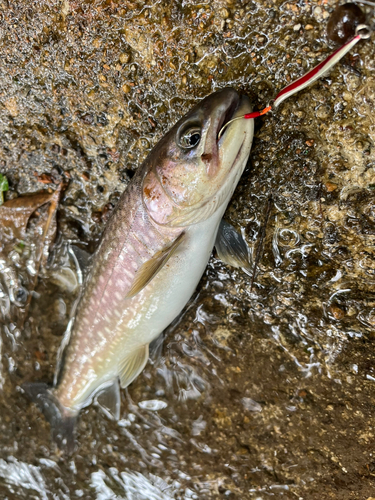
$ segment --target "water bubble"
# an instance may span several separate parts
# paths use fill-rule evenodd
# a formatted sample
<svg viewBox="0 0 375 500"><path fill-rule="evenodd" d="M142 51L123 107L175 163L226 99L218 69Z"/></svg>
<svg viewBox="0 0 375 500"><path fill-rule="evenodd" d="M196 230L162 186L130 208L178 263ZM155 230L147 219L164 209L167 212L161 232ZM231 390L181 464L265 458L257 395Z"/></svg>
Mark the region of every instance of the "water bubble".
<svg viewBox="0 0 375 500"><path fill-rule="evenodd" d="M158 400L149 400L147 401L143 401L138 403L138 406L143 409L152 411L156 411L164 409L168 406L164 401Z"/></svg>

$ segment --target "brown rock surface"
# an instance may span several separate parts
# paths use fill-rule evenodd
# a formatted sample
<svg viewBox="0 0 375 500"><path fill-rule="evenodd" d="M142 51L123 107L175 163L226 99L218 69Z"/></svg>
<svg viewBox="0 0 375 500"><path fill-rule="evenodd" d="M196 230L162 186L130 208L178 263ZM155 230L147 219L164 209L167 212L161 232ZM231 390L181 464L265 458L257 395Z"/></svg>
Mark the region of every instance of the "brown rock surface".
<svg viewBox="0 0 375 500"><path fill-rule="evenodd" d="M269 199L273 199L253 290L247 273L227 268L214 258L184 314L155 345L149 365L123 396L120 423L110 422L93 404L82 412L78 430L79 451L69 460L51 445L48 424L18 388L24 380L52 380L57 352L77 290L74 267L67 253L67 240L79 241L93 251L110 212L137 167L173 122L202 97L229 84L251 96L257 108L265 105L282 88L331 53L324 33L335 2L214 1L210 3L161 1L148 4L138 1L0 1L0 172L10 179L7 199L66 184L57 215L58 237L48 265L41 275L25 328L17 327L23 308L14 298L15 290L32 282L33 242L28 241L0 262L1 365L0 370L0 498L116 498L163 499L257 499L276 498L313 500L370 498L375 491L374 422L375 352L375 205L374 42L361 42L328 76L281 105L278 111L257 120L252 156L225 217L243 231L255 257ZM161 400L165 405L138 402Z"/></svg>

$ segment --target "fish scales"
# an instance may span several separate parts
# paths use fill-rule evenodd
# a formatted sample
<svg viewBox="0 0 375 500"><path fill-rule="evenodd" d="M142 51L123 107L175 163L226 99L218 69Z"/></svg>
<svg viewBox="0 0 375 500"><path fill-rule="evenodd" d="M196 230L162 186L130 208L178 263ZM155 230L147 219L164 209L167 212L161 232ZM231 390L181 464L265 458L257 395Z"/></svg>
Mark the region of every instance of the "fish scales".
<svg viewBox="0 0 375 500"><path fill-rule="evenodd" d="M72 408L86 398L85 390L92 377L92 371L108 373L109 365L113 365L113 357L107 346L112 345L112 352L117 347L119 340L123 341L124 329L131 318L137 315L137 311L145 306L143 293L131 299L126 299L126 295L130 288L138 269L155 253L171 243L183 230L157 227L147 213L139 195L139 180L142 176L138 175L133 178L132 183L122 195L115 213L105 231L92 269L88 278L73 326L76 332L69 347L63 370L62 381L55 391L56 396L64 407Z"/></svg>

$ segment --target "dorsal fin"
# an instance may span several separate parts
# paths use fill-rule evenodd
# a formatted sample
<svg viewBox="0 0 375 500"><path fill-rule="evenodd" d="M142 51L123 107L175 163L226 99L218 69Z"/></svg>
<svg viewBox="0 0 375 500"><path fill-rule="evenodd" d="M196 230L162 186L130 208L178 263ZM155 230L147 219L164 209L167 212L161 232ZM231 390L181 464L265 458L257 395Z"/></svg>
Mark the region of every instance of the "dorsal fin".
<svg viewBox="0 0 375 500"><path fill-rule="evenodd" d="M186 233L181 233L172 243L172 244L158 252L141 266L136 273L133 283L125 298L131 298L140 292L157 274L175 252L183 240Z"/></svg>

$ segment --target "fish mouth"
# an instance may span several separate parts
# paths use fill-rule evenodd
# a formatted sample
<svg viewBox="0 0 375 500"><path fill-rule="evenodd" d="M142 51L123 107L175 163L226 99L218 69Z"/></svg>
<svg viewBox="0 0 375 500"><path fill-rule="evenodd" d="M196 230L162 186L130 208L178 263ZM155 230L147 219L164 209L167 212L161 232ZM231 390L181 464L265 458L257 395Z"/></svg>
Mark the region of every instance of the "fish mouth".
<svg viewBox="0 0 375 500"><path fill-rule="evenodd" d="M248 140L252 141L253 127L253 120L247 120L242 117L253 110L249 98L245 95L241 95L237 94L235 99L228 105L221 118L221 122L218 131L219 136L217 143L219 168L224 170L226 175L233 171L236 167L243 155L244 147Z"/></svg>
<svg viewBox="0 0 375 500"><path fill-rule="evenodd" d="M212 178L218 174L223 158L231 159L235 149L240 146L239 142L242 141L242 133L240 138L235 131L243 128L243 120L234 121L233 126L231 122L234 118L239 118L251 110L251 105L247 96L238 94L234 89L225 89L218 94L220 100L217 110L212 121L211 130L207 137L203 153L201 156L202 161L206 164L207 177Z"/></svg>
<svg viewBox="0 0 375 500"><path fill-rule="evenodd" d="M220 119L218 123L216 134L216 139L217 143L219 143L229 128L227 126L219 137L220 132L223 128L229 122L235 117L236 113L240 107L242 102L243 98L237 94L236 99L233 99Z"/></svg>

